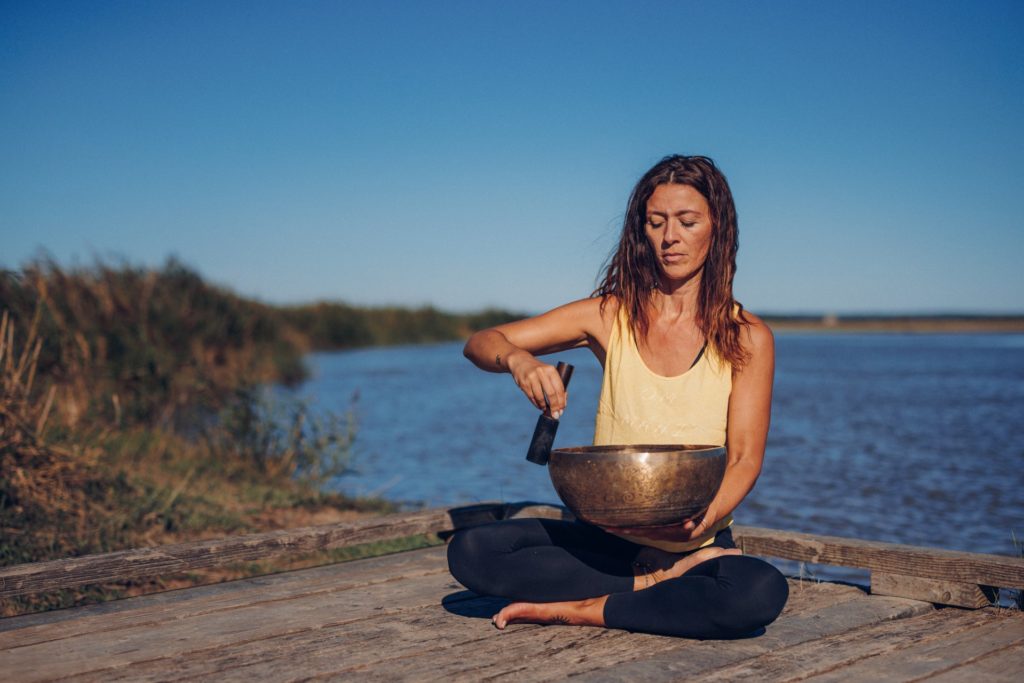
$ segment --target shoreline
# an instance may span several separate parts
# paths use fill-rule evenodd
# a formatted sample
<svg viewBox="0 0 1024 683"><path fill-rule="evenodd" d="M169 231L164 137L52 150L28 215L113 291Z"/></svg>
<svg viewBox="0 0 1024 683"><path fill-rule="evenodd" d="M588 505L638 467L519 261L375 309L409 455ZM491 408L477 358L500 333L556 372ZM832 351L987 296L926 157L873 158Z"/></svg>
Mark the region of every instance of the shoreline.
<svg viewBox="0 0 1024 683"><path fill-rule="evenodd" d="M856 316L842 317L834 315L816 316L790 316L762 315L762 319L776 332L855 333L895 333L928 334L942 333L957 334L984 333L1024 333L1024 316Z"/></svg>

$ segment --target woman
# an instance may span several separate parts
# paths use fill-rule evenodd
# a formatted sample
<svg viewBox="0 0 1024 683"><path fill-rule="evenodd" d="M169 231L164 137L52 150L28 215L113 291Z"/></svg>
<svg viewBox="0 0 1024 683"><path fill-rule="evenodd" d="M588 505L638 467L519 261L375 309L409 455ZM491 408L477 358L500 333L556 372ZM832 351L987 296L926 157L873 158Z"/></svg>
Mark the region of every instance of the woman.
<svg viewBox="0 0 1024 683"><path fill-rule="evenodd" d="M635 529L602 529L582 523L532 519L510 520L457 532L448 547L451 573L472 591L514 600L492 618L499 630L513 622L580 624L699 638L730 638L752 634L778 617L789 594L785 578L767 562L741 555L731 540L731 512L751 490L761 469L769 422L774 360L773 336L766 325L732 299L738 233L735 207L726 179L708 157L673 156L664 158L641 178L630 197L620 242L593 297L562 306L537 317L494 327L471 336L464 354L483 370L510 373L527 398L538 408L560 418L567 398L556 369L536 356L572 348L589 347L605 369L595 428L595 444L706 444L727 446L727 467L721 488L703 516L666 527Z"/></svg>

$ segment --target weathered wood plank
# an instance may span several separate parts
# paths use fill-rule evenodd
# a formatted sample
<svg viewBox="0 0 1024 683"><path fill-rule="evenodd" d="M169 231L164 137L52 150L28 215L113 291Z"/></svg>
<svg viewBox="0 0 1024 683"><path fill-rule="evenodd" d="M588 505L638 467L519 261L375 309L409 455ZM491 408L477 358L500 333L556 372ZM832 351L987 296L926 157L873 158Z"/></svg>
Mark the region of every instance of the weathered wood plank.
<svg viewBox="0 0 1024 683"><path fill-rule="evenodd" d="M928 678L929 683L962 683L966 681L984 681L988 683L1019 683L1024 667L1024 645L1019 644L990 653L990 655L965 662L940 674Z"/></svg>
<svg viewBox="0 0 1024 683"><path fill-rule="evenodd" d="M437 509L371 518L352 522L88 556L0 568L0 598L106 582L208 568L290 554L301 554L420 534L435 533L510 517L537 516L572 518L562 507L528 503L502 504L487 503L449 510ZM734 530L739 545L747 553L803 561L862 567L894 574L1012 588L1024 588L1024 559L957 552L738 526Z"/></svg>
<svg viewBox="0 0 1024 683"><path fill-rule="evenodd" d="M272 660L276 679L294 665L296 655L306 660L322 651L332 653L323 661L324 671L336 671L340 666L388 668L390 659L434 656L438 648L451 648L465 641L467 662L487 643L496 669L510 663L505 651L511 639L557 636L558 647L577 648L580 629L542 629L532 626L515 626L503 634L492 629L487 619L504 601L474 597L458 587L446 572L443 547L390 556L189 590L177 594L203 593L203 599L168 601L166 594L125 600L141 607L109 614L83 614L81 619L65 619L50 623L32 623L32 617L14 619L30 625L0 634L4 670L27 680L79 674L110 680L122 675L137 679L166 677L168 671L192 672L197 677L222 676L234 667ZM855 587L792 581L791 599L783 619L868 599ZM685 641L615 632L620 637L635 639L609 650L607 657L659 652ZM421 558L412 566L404 560L409 557ZM234 589L234 584L249 584L245 590ZM447 609L438 604L445 598Z"/></svg>
<svg viewBox="0 0 1024 683"><path fill-rule="evenodd" d="M808 677L838 670L862 659L900 650L920 643L930 638L938 638L967 631L976 627L990 615L963 610L936 610L916 617L886 622L833 635L828 635L782 649L770 651L729 666L722 667L698 676L694 680L708 682L724 682L738 680L776 681L802 680Z"/></svg>
<svg viewBox="0 0 1024 683"><path fill-rule="evenodd" d="M956 606L971 609L977 609L990 605L992 600L979 585L948 581L905 576L883 572L873 571L871 575L871 593L875 595L895 596L927 601L937 604Z"/></svg>
<svg viewBox="0 0 1024 683"><path fill-rule="evenodd" d="M823 536L735 525L733 532L739 546L745 553L802 561L864 568L901 575L1009 588L1024 588L1024 558L1019 558L953 551L829 536Z"/></svg>
<svg viewBox="0 0 1024 683"><path fill-rule="evenodd" d="M867 597L855 587L792 581L790 605L765 635L747 640L699 642L598 629L513 625L503 633L492 629L486 618L504 602L463 592L447 573L443 547L139 598L109 604L0 621L0 671L12 680L30 681L69 677L85 680L288 680L307 677L432 680L506 677L554 680L579 675L586 679L617 681L705 676L710 680L819 676L822 680L888 678L894 670L905 676L984 672L983 662L1003 654L1020 659L1024 640L1020 619L997 623L990 617L998 611L934 610L928 603L879 596ZM975 573L1015 572L1014 559L737 527L736 536L749 552L814 562L865 557L883 565L896 549L890 565L907 566L966 557ZM396 524L374 529L384 518L365 520L371 534L409 535L403 524L442 530L455 518L428 512L394 516ZM477 509L454 523L472 525L503 517L542 514L563 517L561 509L519 506ZM363 531L349 524L300 530L296 545L338 542L346 546ZM218 558L248 551L229 542ZM762 551L775 542L798 556ZM289 542L262 541L289 553ZM982 578L977 582L1015 586ZM894 573L888 565L876 574Z"/></svg>
<svg viewBox="0 0 1024 683"><path fill-rule="evenodd" d="M410 579L426 575L447 575L447 564L443 549L433 548L367 559L347 564L333 565L156 594L73 609L48 612L0 620L0 650L69 638L83 634L94 634L134 628L141 624L149 624L158 629L164 621L178 620L255 604L313 596L341 591L354 590L399 577Z"/></svg>
<svg viewBox="0 0 1024 683"><path fill-rule="evenodd" d="M801 618L815 622L815 634L833 627L847 628L848 624L831 618L839 614L829 605L809 613L794 614L780 619L769 631L770 636L747 640L718 643L688 640L632 635L620 641L605 640L588 641L599 648L580 648L577 640L590 634L590 629L568 627L542 628L524 626L501 633L487 648L480 646L455 650L450 660L436 665L436 679L452 678L477 679L506 676L543 680L562 680L570 676L595 677L600 679L609 668L640 666L652 660L688 661L692 670L698 670L701 666L718 665L723 658L750 656L749 651L779 646L785 636L800 638L815 637L805 629L786 628L787 623ZM418 664L409 658L381 663L375 670L382 672L382 677L415 678ZM845 604L843 614L858 614L855 605L868 601L860 599ZM647 680L627 676L624 680Z"/></svg>
<svg viewBox="0 0 1024 683"><path fill-rule="evenodd" d="M434 589L422 598L429 603L431 596L436 601L446 593L458 592L458 586L448 577L443 548L433 548L355 562L292 572L277 575L125 600L114 603L119 609L113 612L101 609L104 605L5 620L9 630L0 634L0 650L10 650L44 643L47 648L64 647L62 643L83 636L95 643L111 638L123 639L131 636L127 632L145 629L160 633L165 623L199 619L205 615L228 612L237 608L246 609L283 602L300 606L307 602L337 601L343 591L382 590L374 584L399 580L406 582L429 576L439 577L447 590ZM793 581L792 598L786 612L810 609L862 597L862 592L854 587ZM346 617L356 618L367 614L345 609Z"/></svg>
<svg viewBox="0 0 1024 683"><path fill-rule="evenodd" d="M447 511L442 508L417 512L390 515L349 522L150 548L131 550L45 562L17 565L0 569L0 598L98 583L181 572L269 558L286 554L299 554L352 546L365 543L431 533L450 527L451 523Z"/></svg>
<svg viewBox="0 0 1024 683"><path fill-rule="evenodd" d="M131 680L135 681L166 680L168 670L186 680L289 680L296 678L330 677L342 680L434 680L451 677L452 667L466 669L474 681L481 648L496 649L487 645L501 635L487 624L474 620L455 621L438 606L422 608L397 620L375 619L355 625L331 626L275 638L272 643L239 643L207 652L195 652L157 661L142 661L131 667L102 671L105 681ZM573 637L567 646L583 653L607 652L612 642L629 638L627 634L604 630L592 629ZM554 647L535 638L546 635L538 631L531 645L536 658L529 660L534 667ZM510 651L505 657L499 657L505 668L522 666L523 659ZM638 650L635 642L619 644L618 648L624 656L635 656Z"/></svg>
<svg viewBox="0 0 1024 683"><path fill-rule="evenodd" d="M524 516L572 519L571 515L562 507L525 502L521 503L485 503L448 509L437 509L375 517L350 522L254 534L150 548L130 550L0 568L0 599L31 593L52 591L85 585L219 567L236 563L333 549L424 534L438 534L456 528L463 528L501 519Z"/></svg>
<svg viewBox="0 0 1024 683"><path fill-rule="evenodd" d="M431 663L430 680L483 680L491 678L508 677L532 680L563 680L571 676L598 675L607 668L655 658L698 660L713 643L692 640L580 627L540 627L532 625L511 625L503 632L492 631L492 636L471 644L445 648L445 661ZM728 649L714 652L705 661L716 661L737 646L767 648L779 645L775 634L781 632L800 638L808 637L808 630L787 628L787 624L810 622L815 624L815 632L835 627L847 629L850 615L865 617L856 607L870 600L856 589L830 584L818 584L814 589L800 590L795 586L790 587L793 598L778 621L769 627L768 635L744 641L730 641ZM423 667L423 659L399 655L370 666L351 670L352 675L369 676L376 680L401 679L415 680Z"/></svg>
<svg viewBox="0 0 1024 683"><path fill-rule="evenodd" d="M517 625L501 633L492 628L486 618L503 602L488 598L475 598L448 605L448 611L434 604L359 621L308 629L267 639L247 640L206 650L198 650L101 671L104 680L164 680L170 671L187 680L289 680L293 677L321 676L375 680L478 680L492 676L524 677L533 680L552 680L622 662L704 645L693 641L598 629ZM820 598L836 592L847 605L871 600L855 589L822 584L814 590L798 591L783 620L800 613L815 621L829 610L836 614L836 605ZM467 613L481 618L465 618ZM826 618L823 629L832 622Z"/></svg>
<svg viewBox="0 0 1024 683"><path fill-rule="evenodd" d="M816 683L845 682L853 680L876 681L905 681L914 680L956 669L982 658L997 657L999 652L1013 646L1024 644L1024 615L1007 611L1000 613L993 610L995 618L979 620L973 628L950 633L940 630L939 637L931 637L905 647L854 661L845 666L805 679Z"/></svg>
<svg viewBox="0 0 1024 683"><path fill-rule="evenodd" d="M892 620L903 620L929 613L934 609L930 603L885 597L866 597L861 599L824 607L811 613L797 613L787 617L782 616L760 637L731 641L691 641L685 651L668 653L601 669L582 675L579 680L606 683L631 683L635 681L658 681L688 679L762 655L826 637L850 633L867 626Z"/></svg>
<svg viewBox="0 0 1024 683"><path fill-rule="evenodd" d="M60 630L68 624L52 624L52 639L9 648L0 640L0 663L10 680L26 681L43 680L120 669L139 662L162 660L173 656L194 657L201 653L207 656L238 643L259 643L260 650L278 638L330 628L353 634L367 632L364 621L375 620L390 629L392 623L404 623L400 615L428 608L441 609L439 602L442 595L463 593L446 571L407 579L383 576L378 583L359 584L358 589L280 597L267 601L256 600L226 609L190 613L157 622L142 619L113 630L82 632L64 638ZM436 631L427 636L436 640Z"/></svg>

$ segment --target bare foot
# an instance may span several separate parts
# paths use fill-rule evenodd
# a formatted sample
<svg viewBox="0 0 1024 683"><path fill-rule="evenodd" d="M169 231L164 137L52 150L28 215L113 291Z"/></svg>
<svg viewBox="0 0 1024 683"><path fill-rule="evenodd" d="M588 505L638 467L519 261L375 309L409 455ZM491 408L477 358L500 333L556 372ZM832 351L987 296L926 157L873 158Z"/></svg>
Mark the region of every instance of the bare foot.
<svg viewBox="0 0 1024 683"><path fill-rule="evenodd" d="M525 623L605 626L603 615L604 606L608 596L578 601L543 603L516 602L510 604L492 617L492 623L499 629L504 629L509 623Z"/></svg>
<svg viewBox="0 0 1024 683"><path fill-rule="evenodd" d="M634 562L634 591L642 590L668 579L678 578L697 565L713 558L725 555L739 555L743 552L738 549L727 549L715 546L709 546L698 550L674 561L666 561L665 556L669 554L653 548L644 548Z"/></svg>

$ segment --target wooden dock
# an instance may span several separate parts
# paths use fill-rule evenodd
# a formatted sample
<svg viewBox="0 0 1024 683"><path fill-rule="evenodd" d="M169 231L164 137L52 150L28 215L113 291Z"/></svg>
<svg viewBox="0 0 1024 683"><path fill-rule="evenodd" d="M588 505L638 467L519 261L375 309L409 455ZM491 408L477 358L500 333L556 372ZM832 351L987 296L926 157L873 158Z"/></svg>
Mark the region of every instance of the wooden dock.
<svg viewBox="0 0 1024 683"><path fill-rule="evenodd" d="M0 620L0 681L236 680L257 681L328 680L559 680L569 678L598 681L674 680L1017 681L1024 666L1024 611L987 606L992 586L1024 588L1024 560L738 527L735 535L747 553L808 561L839 563L871 569L875 595L856 586L792 579L787 609L763 634L735 641L698 641L584 627L513 625L499 632L488 621L505 601L478 596L460 587L448 573L443 546L310 569ZM448 511L430 510L350 523L11 567L0 570L0 597L131 576L150 575L267 556L445 530L503 516L563 514L550 506L505 505ZM968 603L972 608L941 606L934 602Z"/></svg>

